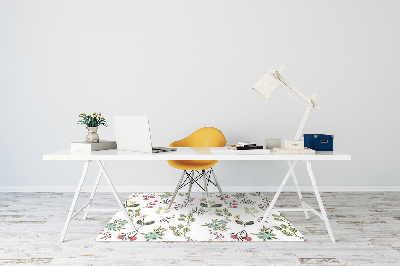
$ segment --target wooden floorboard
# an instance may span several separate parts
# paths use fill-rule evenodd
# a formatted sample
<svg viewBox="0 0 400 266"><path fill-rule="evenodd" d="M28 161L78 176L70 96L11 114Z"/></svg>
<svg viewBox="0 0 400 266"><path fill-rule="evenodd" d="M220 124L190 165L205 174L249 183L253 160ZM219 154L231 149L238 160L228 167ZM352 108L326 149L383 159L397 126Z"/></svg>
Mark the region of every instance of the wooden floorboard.
<svg viewBox="0 0 400 266"><path fill-rule="evenodd" d="M340 192L330 193L321 193L337 243L331 243L322 220L310 213L311 220L305 220L303 212L291 212L283 213L303 234L307 238L307 242L153 242L131 242L127 243L111 242L96 242L95 238L104 227L114 213L90 213L88 220L82 220L82 214L78 215L70 224L64 244L58 242L74 193L0 193L0 265L22 264L27 265L167 265L171 264L182 265L371 265L400 265L400 192ZM94 206L112 208L117 207L111 193L97 193ZM283 193L276 204L280 207L297 207L298 202L297 193ZM312 193L304 193L305 200L311 205L317 207L317 203ZM83 193L78 202L78 206L88 201L89 193ZM126 199L130 193L119 193L120 199ZM270 199L273 193L266 193Z"/></svg>

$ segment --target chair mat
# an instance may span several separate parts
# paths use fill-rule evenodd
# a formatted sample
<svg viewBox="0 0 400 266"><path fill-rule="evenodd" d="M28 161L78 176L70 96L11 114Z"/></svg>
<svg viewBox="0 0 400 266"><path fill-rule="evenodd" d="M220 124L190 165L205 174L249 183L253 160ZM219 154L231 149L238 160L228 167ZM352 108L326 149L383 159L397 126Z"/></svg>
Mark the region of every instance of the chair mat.
<svg viewBox="0 0 400 266"><path fill-rule="evenodd" d="M224 193L227 203L225 204L219 193L210 193L211 214L208 213L207 203L204 193L191 193L191 199L187 200L187 193L178 193L172 206L168 209L173 193L168 192L164 193L132 193L123 205L137 228L133 231L122 212L118 211L97 237L95 241L306 241L303 236L280 212L274 212L263 222L262 218L269 202L262 192L247 193ZM261 230L256 229L261 222Z"/></svg>

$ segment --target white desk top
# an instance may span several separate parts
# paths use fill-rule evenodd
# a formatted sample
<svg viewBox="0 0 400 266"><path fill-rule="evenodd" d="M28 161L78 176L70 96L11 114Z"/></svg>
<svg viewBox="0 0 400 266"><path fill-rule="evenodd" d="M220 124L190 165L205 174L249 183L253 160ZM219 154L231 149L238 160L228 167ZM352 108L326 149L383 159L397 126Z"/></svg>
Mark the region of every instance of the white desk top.
<svg viewBox="0 0 400 266"><path fill-rule="evenodd" d="M44 160L103 160L107 161L112 160L249 160L254 161L261 160L351 160L351 155L333 151L317 151L316 154L311 155L303 154L274 154L274 153L262 155L256 154L228 154L212 154L209 147L178 147L176 152L160 153L147 153L124 151L114 149L97 151L78 151L64 150L42 156Z"/></svg>

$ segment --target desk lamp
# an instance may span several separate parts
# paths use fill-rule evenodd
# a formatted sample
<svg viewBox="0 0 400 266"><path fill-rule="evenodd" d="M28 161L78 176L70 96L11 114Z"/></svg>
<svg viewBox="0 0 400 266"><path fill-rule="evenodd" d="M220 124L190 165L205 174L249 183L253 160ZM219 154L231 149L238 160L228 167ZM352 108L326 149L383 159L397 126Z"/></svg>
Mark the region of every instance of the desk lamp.
<svg viewBox="0 0 400 266"><path fill-rule="evenodd" d="M281 82L288 87L297 94L305 101L309 104L308 105L302 120L295 136L294 140L285 140L285 148L274 148L274 152L279 153L302 154L313 154L316 152L313 150L308 148L304 148L304 141L300 139L304 128L312 109L318 110L321 108L315 104L317 94L313 92L311 99L306 96L284 78L281 74L285 66L282 66L276 71L271 68L267 68L270 73L265 74L254 86L255 87L251 88L261 95L265 100L269 99L281 83Z"/></svg>

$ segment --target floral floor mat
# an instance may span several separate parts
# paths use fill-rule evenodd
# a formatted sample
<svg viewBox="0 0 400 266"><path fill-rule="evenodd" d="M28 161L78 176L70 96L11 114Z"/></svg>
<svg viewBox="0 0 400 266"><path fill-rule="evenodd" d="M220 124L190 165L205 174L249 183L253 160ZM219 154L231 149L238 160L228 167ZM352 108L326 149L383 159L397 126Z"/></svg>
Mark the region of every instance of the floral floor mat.
<svg viewBox="0 0 400 266"><path fill-rule="evenodd" d="M121 212L117 212L98 236L95 241L306 241L303 236L280 212L275 212L265 221L261 220L269 203L268 199L260 192L253 193L224 193L227 203L225 204L219 193L210 193L211 214L209 214L204 193L191 193L191 199L187 200L187 193L178 193L175 200L170 209L167 208L172 198L173 193L134 193L125 201L124 206L129 214L137 230L133 230ZM256 229L261 222L261 230Z"/></svg>

